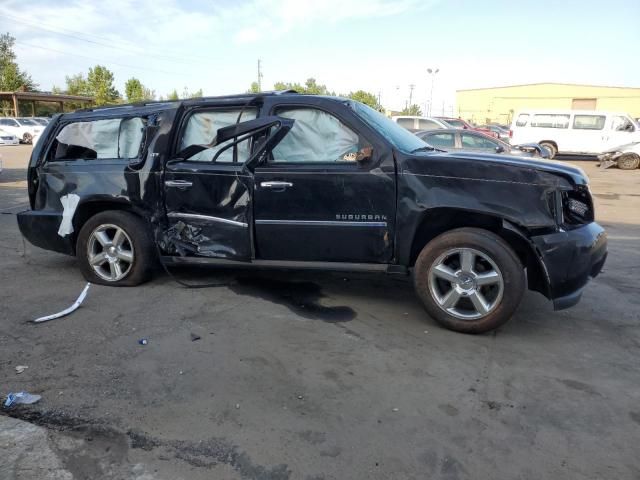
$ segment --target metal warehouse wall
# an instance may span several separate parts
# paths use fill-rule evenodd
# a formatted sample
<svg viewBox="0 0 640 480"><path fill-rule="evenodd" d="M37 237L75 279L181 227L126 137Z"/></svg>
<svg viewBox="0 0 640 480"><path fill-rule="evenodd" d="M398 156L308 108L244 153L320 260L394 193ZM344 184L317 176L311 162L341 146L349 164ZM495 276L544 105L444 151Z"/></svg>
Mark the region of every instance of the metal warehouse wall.
<svg viewBox="0 0 640 480"><path fill-rule="evenodd" d="M493 122L509 124L515 111L524 109L535 108L552 109L591 108L599 110L626 112L635 118L640 117L640 88L615 87L547 83L541 84L520 85L480 89L460 90L456 91L456 112L459 117L480 124Z"/></svg>

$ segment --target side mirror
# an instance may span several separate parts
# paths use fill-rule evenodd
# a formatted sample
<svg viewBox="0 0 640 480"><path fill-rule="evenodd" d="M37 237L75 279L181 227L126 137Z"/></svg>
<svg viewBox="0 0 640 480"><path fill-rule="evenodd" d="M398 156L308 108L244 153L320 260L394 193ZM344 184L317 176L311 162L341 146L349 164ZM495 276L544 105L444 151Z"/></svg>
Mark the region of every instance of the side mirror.
<svg viewBox="0 0 640 480"><path fill-rule="evenodd" d="M501 145L499 145L495 147L495 152L498 154L500 154L504 152L505 150L505 148Z"/></svg>

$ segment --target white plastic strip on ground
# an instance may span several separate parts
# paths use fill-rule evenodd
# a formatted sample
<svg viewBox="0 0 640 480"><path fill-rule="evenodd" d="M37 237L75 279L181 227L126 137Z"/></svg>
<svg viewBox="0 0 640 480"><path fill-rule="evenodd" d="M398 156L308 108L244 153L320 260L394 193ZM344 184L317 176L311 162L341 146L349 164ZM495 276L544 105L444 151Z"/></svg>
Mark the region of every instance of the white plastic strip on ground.
<svg viewBox="0 0 640 480"><path fill-rule="evenodd" d="M84 300L91 285L91 283L87 283L87 284L81 293L76 301L71 306L64 310L60 312L50 315L41 317L34 320L33 319L33 323L40 323L59 318L67 315L73 312L78 309Z"/></svg>

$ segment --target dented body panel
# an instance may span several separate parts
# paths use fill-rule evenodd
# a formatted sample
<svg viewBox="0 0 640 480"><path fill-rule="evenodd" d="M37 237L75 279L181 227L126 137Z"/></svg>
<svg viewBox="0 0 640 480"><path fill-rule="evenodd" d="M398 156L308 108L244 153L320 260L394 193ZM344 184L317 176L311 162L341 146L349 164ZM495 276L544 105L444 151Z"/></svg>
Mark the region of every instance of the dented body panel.
<svg viewBox="0 0 640 480"><path fill-rule="evenodd" d="M17 215L22 234L36 246L74 255L77 234L88 217L103 210L126 209L147 220L161 254L178 262L193 260L197 262L254 265L336 266L357 265L358 269L405 271L410 268L423 244L447 228L481 225L515 244L530 277L530 286L564 307L576 302L588 279L598 274L606 256L606 235L591 217L576 221L565 208L570 201L581 201L593 210L585 175L580 169L556 163L499 155L406 151L396 148L388 138L355 112L350 101L328 97L266 94L216 98L99 109L55 116L34 150L29 169L30 211ZM311 107L330 114L357 134L367 153L359 160L330 163L276 162L269 154L295 122L277 117L281 108ZM70 122L142 117L144 128L141 151L135 159L55 159L56 135ZM255 109L247 160L229 162L195 161L188 156L216 145L214 139L207 146L183 148L180 144L187 120L193 111L249 108ZM76 194L80 199L72 215L72 232L58 235L65 209L61 198ZM226 130L225 143L241 136L243 124L239 122L236 130ZM348 159L357 159L355 151Z"/></svg>

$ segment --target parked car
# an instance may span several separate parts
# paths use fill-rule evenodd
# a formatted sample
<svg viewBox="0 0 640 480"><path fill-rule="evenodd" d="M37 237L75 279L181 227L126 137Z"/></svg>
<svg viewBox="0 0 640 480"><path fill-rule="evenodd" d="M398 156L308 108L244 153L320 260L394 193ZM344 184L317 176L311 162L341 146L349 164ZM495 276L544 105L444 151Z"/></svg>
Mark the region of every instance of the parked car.
<svg viewBox="0 0 640 480"><path fill-rule="evenodd" d="M391 119L402 127L412 132L428 130L434 130L438 129L449 128L448 125L441 121L434 118L415 116L392 116Z"/></svg>
<svg viewBox="0 0 640 480"><path fill-rule="evenodd" d="M14 135L10 133L3 130L0 130L0 145L16 145L20 144L18 138Z"/></svg>
<svg viewBox="0 0 640 480"><path fill-rule="evenodd" d="M511 145L498 139L491 137L479 132L466 130L454 129L441 130L417 132L416 135L430 145L439 149L446 151L463 151L525 156L539 158L549 158L549 151L537 144Z"/></svg>
<svg viewBox="0 0 640 480"><path fill-rule="evenodd" d="M594 220L594 209L586 175L577 167L484 153L440 152L369 106L347 99L280 92L89 109L55 116L33 151L28 170L30 209L17 215L21 233L36 246L76 256L83 275L89 282L116 286L137 285L148 279L158 252L164 265L204 265L362 271L407 275L412 272L416 290L430 316L449 329L471 333L486 332L506 322L516 309L527 286L551 299L556 310L577 304L586 283L600 272L606 257L606 233Z"/></svg>
<svg viewBox="0 0 640 480"><path fill-rule="evenodd" d="M533 142L538 143L547 148L551 153L551 159L557 154L584 154L597 155L617 146L640 141L640 130L631 117L624 113L600 111L576 110L530 110L521 112L515 115L511 128L512 132L512 143L524 143Z"/></svg>
<svg viewBox="0 0 640 480"><path fill-rule="evenodd" d="M510 138L510 131L508 127L507 128L497 125L486 125L482 127L479 127L489 130L497 135L497 138L506 142L509 142Z"/></svg>
<svg viewBox="0 0 640 480"><path fill-rule="evenodd" d="M630 144L618 146L609 150L598 156L598 158L601 162L601 166L607 168L605 167L616 165L619 169L630 170L637 169L640 165L640 142L636 142Z"/></svg>
<svg viewBox="0 0 640 480"><path fill-rule="evenodd" d="M21 142L29 144L35 135L43 131L44 127L33 120L28 118L18 117L19 118L11 117L0 118L0 129L16 136Z"/></svg>
<svg viewBox="0 0 640 480"><path fill-rule="evenodd" d="M32 117L32 119L40 125L45 126L49 123L50 119L45 117Z"/></svg>
<svg viewBox="0 0 640 480"><path fill-rule="evenodd" d="M452 128L468 130L477 131L485 134L495 138L499 138L498 134L489 129L485 127L479 127L472 125L464 120L459 118L445 117L434 117L446 124L448 128Z"/></svg>

